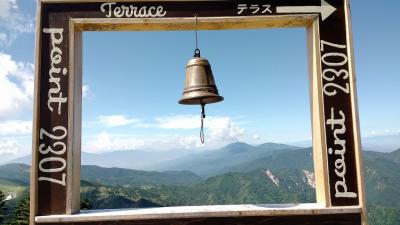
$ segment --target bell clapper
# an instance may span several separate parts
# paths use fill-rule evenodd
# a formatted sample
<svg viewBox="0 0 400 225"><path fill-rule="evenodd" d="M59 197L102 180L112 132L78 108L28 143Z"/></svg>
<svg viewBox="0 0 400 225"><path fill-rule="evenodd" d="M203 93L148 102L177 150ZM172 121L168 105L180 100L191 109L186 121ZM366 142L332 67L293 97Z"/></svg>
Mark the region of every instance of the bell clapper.
<svg viewBox="0 0 400 225"><path fill-rule="evenodd" d="M201 110L202 108L201 115L201 122L200 137L201 142L203 145L205 141L204 134L204 120L206 116L205 115L205 104L203 103L201 103Z"/></svg>

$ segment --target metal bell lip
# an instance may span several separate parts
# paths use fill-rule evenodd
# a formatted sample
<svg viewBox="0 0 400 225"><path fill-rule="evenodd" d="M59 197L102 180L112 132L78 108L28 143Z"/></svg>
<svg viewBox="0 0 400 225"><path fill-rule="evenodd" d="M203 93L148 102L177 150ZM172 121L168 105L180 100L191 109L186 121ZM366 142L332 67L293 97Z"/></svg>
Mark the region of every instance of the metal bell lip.
<svg viewBox="0 0 400 225"><path fill-rule="evenodd" d="M223 101L223 97L219 95L212 72L211 67L207 59L196 56L189 60L186 66L186 74L185 85L183 93L183 97L179 100L178 104L193 105L209 104L218 102Z"/></svg>

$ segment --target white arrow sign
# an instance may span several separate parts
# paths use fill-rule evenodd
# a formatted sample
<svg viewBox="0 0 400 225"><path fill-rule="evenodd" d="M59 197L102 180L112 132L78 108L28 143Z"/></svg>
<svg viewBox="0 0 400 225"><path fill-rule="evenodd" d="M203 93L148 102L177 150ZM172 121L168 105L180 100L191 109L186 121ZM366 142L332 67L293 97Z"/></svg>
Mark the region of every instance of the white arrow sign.
<svg viewBox="0 0 400 225"><path fill-rule="evenodd" d="M277 13L321 13L322 21L329 17L332 13L336 11L336 8L332 6L324 0L321 0L321 6L277 6L276 9Z"/></svg>

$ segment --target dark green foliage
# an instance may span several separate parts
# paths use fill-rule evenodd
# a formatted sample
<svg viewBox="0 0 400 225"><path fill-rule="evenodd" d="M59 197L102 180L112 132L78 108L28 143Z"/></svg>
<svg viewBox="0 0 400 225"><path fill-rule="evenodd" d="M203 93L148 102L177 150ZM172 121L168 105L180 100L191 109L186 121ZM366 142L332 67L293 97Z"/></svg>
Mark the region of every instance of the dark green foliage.
<svg viewBox="0 0 400 225"><path fill-rule="evenodd" d="M136 198L132 198L132 196L127 196L122 190L130 190L134 188L124 188L120 186L108 186L93 184L82 180L81 185L81 199L85 199L89 201L92 208L97 209L122 208L135 208L158 207L162 205L157 204L145 199L141 198L142 197ZM81 204L82 207L82 201Z"/></svg>
<svg viewBox="0 0 400 225"><path fill-rule="evenodd" d="M257 160L263 158L268 157L285 152L295 150L300 148L288 145L269 143L256 146L249 145L245 143L237 142L226 146L220 149L193 154L181 157L168 161L160 163L159 167L155 167L159 170L186 170L191 171L203 177L209 177L235 171L241 172L241 166L251 164ZM260 167L252 167L245 171L251 171Z"/></svg>
<svg viewBox="0 0 400 225"><path fill-rule="evenodd" d="M179 193L183 193L179 197L185 197L187 202L185 205L203 205L226 204L255 204L299 202L311 202L315 201L314 197L314 190L305 182L300 178L305 175L300 171L292 170L272 171L275 176L279 178L279 183L275 184L266 174L266 170L258 169L247 173L240 173L236 172L228 173L209 178L205 182L187 187L186 190L180 190Z"/></svg>
<svg viewBox="0 0 400 225"><path fill-rule="evenodd" d="M30 170L30 166L23 164L7 164L5 165L1 165L0 168L0 178L6 179L7 180L12 181L18 184L28 185L29 184Z"/></svg>
<svg viewBox="0 0 400 225"><path fill-rule="evenodd" d="M258 158L250 162L238 164L232 167L224 169L230 171L252 171L258 168L267 168L272 170L293 169L301 169L312 170L313 166L312 148L303 148L305 149L289 150L280 152L276 152L273 154Z"/></svg>
<svg viewBox="0 0 400 225"><path fill-rule="evenodd" d="M369 224L372 225L400 225L400 208L393 208L381 206L374 205L370 205L369 207L368 205L368 212Z"/></svg>
<svg viewBox="0 0 400 225"><path fill-rule="evenodd" d="M28 198L29 194L29 190L26 186L23 190L16 192L18 193L15 197L10 199L5 202L4 215L3 222L1 223L0 221L0 224L5 223L3 224L8 224L10 220L14 217L15 211L17 207L17 206L23 199ZM7 192L7 195L10 195L14 197L15 192L13 193L11 193ZM28 209L29 211L29 206Z"/></svg>
<svg viewBox="0 0 400 225"><path fill-rule="evenodd" d="M146 199L153 203L165 206L194 205L240 204L288 203L315 202L315 191L304 179L304 172L297 170L284 170L274 173L279 179L279 184L276 184L266 175L265 170L259 169L248 173L229 173L209 178L203 182L186 186L159 186L137 187L123 188L125 187L110 187L102 185L94 185L87 182L82 182L82 189L81 196L94 202L94 207L107 208L114 207L116 208L137 206L129 201L137 201ZM116 204L116 199L122 204ZM156 205L149 205L153 207Z"/></svg>
<svg viewBox="0 0 400 225"><path fill-rule="evenodd" d="M187 171L172 171L160 172L144 171L127 169L117 168L105 168L97 166L82 166L81 171L81 176L82 180L85 180L90 182L111 185L133 186L152 185L185 185L194 183L198 182L202 180L202 178L191 172Z"/></svg>
<svg viewBox="0 0 400 225"><path fill-rule="evenodd" d="M381 157L373 159L365 159L365 186L367 194L367 200L369 200L369 203L391 207L395 207L400 208L400 164L386 158Z"/></svg>
<svg viewBox="0 0 400 225"><path fill-rule="evenodd" d="M91 209L92 207L92 206L91 202L87 199L84 199L80 201L80 209L83 210Z"/></svg>
<svg viewBox="0 0 400 225"><path fill-rule="evenodd" d="M25 197L17 204L14 215L8 224L11 225L28 225L29 223L29 207L30 209L29 202L29 197Z"/></svg>
<svg viewBox="0 0 400 225"><path fill-rule="evenodd" d="M397 149L397 150L390 153L389 154L390 159L395 162L400 163L400 149Z"/></svg>
<svg viewBox="0 0 400 225"><path fill-rule="evenodd" d="M4 220L6 206L4 205L6 204L5 197L4 193L0 190L0 224L2 224Z"/></svg>
<svg viewBox="0 0 400 225"><path fill-rule="evenodd" d="M91 182L109 185L139 186L142 185L185 185L195 183L200 181L203 179L192 172L186 171L172 171L158 172L134 170L118 168L105 168L97 166L87 166L83 165L81 169L81 178ZM0 184L16 184L25 186L29 184L30 166L23 164L8 164L0 166Z"/></svg>

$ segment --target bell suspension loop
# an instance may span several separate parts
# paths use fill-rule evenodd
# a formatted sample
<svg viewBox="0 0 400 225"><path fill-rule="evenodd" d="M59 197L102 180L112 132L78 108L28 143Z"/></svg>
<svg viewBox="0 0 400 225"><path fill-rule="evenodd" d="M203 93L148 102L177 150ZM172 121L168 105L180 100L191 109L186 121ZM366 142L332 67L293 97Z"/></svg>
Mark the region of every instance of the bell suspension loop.
<svg viewBox="0 0 400 225"><path fill-rule="evenodd" d="M199 58L200 56L200 49L196 48L194 52L194 57Z"/></svg>
<svg viewBox="0 0 400 225"><path fill-rule="evenodd" d="M200 137L201 142L203 145L205 141L204 130L204 126L205 110L205 104L203 103L201 103L201 110L202 108L201 115L201 122Z"/></svg>

